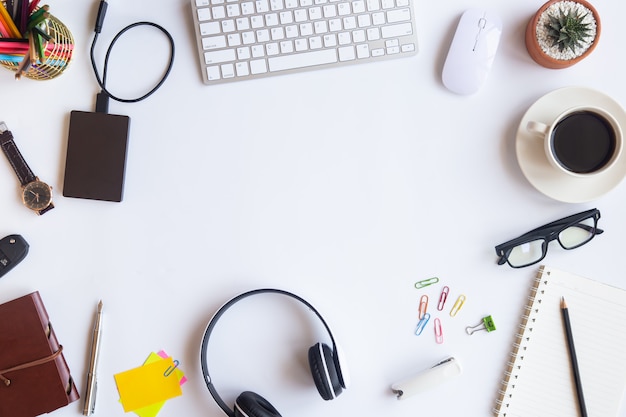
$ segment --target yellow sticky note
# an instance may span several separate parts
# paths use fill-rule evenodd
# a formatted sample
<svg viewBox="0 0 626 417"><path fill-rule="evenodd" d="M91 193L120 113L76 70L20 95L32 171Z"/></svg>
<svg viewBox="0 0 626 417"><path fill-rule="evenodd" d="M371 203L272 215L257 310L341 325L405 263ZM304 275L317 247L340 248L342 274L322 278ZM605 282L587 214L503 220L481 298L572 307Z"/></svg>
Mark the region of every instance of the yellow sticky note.
<svg viewBox="0 0 626 417"><path fill-rule="evenodd" d="M179 379L165 376L167 371L175 366L172 358L167 358L114 375L122 404L125 412L131 411L173 398L182 395Z"/></svg>
<svg viewBox="0 0 626 417"><path fill-rule="evenodd" d="M140 417L155 417L159 412L165 403L165 400L145 407L133 410L136 414ZM144 366L148 364L156 362L164 359L164 357L167 358L167 356L161 356L161 351L159 354L152 352L149 356L144 363ZM180 385L182 385L186 379L184 379L184 375L180 368L176 368L174 372L170 377L174 377L178 380Z"/></svg>

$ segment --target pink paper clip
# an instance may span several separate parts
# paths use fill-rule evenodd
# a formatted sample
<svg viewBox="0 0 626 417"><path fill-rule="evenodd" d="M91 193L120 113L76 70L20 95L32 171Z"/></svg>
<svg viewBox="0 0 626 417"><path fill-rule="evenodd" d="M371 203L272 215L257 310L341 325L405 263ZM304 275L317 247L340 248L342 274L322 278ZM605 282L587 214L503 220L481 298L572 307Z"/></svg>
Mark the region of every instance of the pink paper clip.
<svg viewBox="0 0 626 417"><path fill-rule="evenodd" d="M438 344L442 344L443 342L443 333L440 319L436 318L434 322L435 339Z"/></svg>
<svg viewBox="0 0 626 417"><path fill-rule="evenodd" d="M441 292L437 308L440 311L444 310L443 309L449 293L449 288L448 286L444 286Z"/></svg>
<svg viewBox="0 0 626 417"><path fill-rule="evenodd" d="M427 311L428 303L428 296L426 295L422 295L420 299L419 310L419 319L423 318Z"/></svg>

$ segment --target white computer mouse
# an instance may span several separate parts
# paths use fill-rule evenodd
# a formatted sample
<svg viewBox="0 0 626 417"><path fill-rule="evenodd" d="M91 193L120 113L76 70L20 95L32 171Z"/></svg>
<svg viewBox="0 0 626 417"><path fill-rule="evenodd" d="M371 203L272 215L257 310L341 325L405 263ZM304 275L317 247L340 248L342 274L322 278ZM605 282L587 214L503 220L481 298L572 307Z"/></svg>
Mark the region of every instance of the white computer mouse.
<svg viewBox="0 0 626 417"><path fill-rule="evenodd" d="M497 51L502 30L502 23L499 17L491 12L480 9L469 9L462 14L444 64L442 75L443 84L450 90L458 94L467 95L476 93L484 83L490 71Z"/></svg>

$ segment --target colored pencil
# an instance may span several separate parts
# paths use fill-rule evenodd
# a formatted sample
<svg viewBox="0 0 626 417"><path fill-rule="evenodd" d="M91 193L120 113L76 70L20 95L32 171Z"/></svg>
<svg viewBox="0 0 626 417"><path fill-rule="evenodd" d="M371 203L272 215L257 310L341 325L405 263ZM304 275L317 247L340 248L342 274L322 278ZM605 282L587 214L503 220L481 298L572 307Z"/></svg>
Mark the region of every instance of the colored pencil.
<svg viewBox="0 0 626 417"><path fill-rule="evenodd" d="M21 0L20 17L20 23L19 27L21 34L25 34L28 22L29 14L29 0Z"/></svg>
<svg viewBox="0 0 626 417"><path fill-rule="evenodd" d="M4 5L0 0L0 18L4 24L7 28L12 38L21 38L21 34L12 19Z"/></svg>
<svg viewBox="0 0 626 417"><path fill-rule="evenodd" d="M10 36L9 32L2 19L0 19L0 37L3 38L9 38Z"/></svg>
<svg viewBox="0 0 626 417"><path fill-rule="evenodd" d="M29 5L29 15L31 15L34 11L38 5L40 1L41 0L32 0Z"/></svg>

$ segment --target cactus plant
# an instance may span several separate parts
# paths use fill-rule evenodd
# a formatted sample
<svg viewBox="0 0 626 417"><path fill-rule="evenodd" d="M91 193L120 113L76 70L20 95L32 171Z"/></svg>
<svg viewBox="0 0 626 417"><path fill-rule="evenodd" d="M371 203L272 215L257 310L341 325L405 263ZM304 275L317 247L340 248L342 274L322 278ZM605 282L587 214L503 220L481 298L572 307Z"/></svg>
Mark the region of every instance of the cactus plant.
<svg viewBox="0 0 626 417"><path fill-rule="evenodd" d="M596 9L586 0L549 0L539 8L527 24L525 35L525 42L528 53L533 60L544 67L554 69L567 68L579 62L590 54L596 48L601 32L601 24L600 17Z"/></svg>
<svg viewBox="0 0 626 417"><path fill-rule="evenodd" d="M575 54L578 48L583 48L583 42L591 36L590 31L590 23L584 21L588 14L574 11L565 11L561 9L557 15L551 14L548 17L548 23L545 24L547 31L547 35L552 41L552 46L557 46L562 53L565 49L569 49Z"/></svg>

